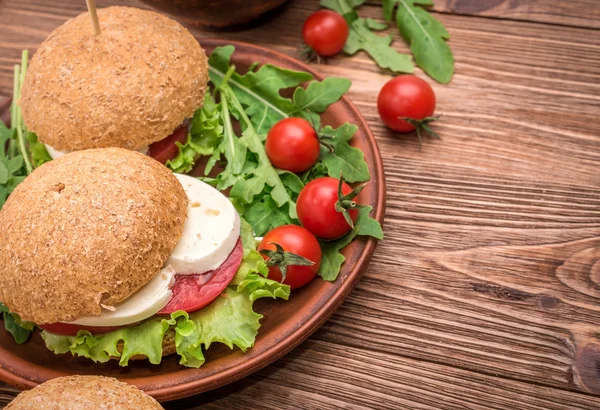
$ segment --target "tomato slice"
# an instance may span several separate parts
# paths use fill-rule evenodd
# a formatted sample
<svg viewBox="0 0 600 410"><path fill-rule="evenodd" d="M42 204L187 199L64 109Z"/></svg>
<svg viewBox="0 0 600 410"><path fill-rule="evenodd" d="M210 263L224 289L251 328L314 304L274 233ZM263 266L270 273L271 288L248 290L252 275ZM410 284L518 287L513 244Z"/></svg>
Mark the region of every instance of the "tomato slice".
<svg viewBox="0 0 600 410"><path fill-rule="evenodd" d="M183 144L186 142L188 134L187 120L170 135L164 139L156 142L150 145L148 151L148 156L149 156L164 164L169 160L174 159L179 153L179 149L176 144L176 142Z"/></svg>
<svg viewBox="0 0 600 410"><path fill-rule="evenodd" d="M135 324L130 324L125 326L105 327L99 327L85 326L73 324L65 323L52 323L54 324L37 325L42 329L54 334L58 335L71 336L76 336L79 330L86 330L93 334L103 334L111 332L127 326L132 326Z"/></svg>
<svg viewBox="0 0 600 410"><path fill-rule="evenodd" d="M241 263L243 254L243 246L239 238L236 245L224 263L217 269L202 274L186 275L175 275L175 283L172 290L173 295L169 303L157 314L169 314L179 310L185 311L189 313L196 311L206 306L212 302L223 292L233 279ZM204 280L207 276L211 278L204 283Z"/></svg>
<svg viewBox="0 0 600 410"><path fill-rule="evenodd" d="M204 307L211 303L223 292L233 279L241 263L243 255L243 246L239 238L235 247L226 260L219 268L202 274L186 275L176 275L172 291L173 295L169 303L157 314L168 314L181 310L191 313ZM64 323L54 323L52 324L39 325L39 327L53 334L69 336L76 336L79 330L86 330L93 334L105 334L126 327L132 326L138 323L121 326L109 327L95 327ZM206 277L211 278L204 283Z"/></svg>

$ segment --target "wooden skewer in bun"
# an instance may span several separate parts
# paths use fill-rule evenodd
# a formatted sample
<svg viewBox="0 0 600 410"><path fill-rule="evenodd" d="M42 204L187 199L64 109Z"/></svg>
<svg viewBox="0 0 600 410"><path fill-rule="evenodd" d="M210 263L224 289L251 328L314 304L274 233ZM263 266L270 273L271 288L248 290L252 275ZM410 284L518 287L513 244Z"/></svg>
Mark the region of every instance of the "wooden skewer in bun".
<svg viewBox="0 0 600 410"><path fill-rule="evenodd" d="M90 15L94 29L95 35L100 35L101 31L95 5L95 0L86 0L88 11Z"/></svg>

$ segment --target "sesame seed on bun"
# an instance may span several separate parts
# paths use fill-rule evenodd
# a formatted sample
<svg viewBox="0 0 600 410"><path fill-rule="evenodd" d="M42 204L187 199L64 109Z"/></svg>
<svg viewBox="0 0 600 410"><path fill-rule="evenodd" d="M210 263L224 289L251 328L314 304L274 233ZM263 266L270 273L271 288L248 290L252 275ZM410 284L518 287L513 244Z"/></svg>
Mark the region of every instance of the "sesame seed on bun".
<svg viewBox="0 0 600 410"><path fill-rule="evenodd" d="M28 391L22 392L4 409L9 410L93 410L97 409L116 410L159 410L164 408L157 401L133 386L113 378L98 376L67 376L50 380Z"/></svg>
<svg viewBox="0 0 600 410"><path fill-rule="evenodd" d="M39 167L16 187L0 212L0 301L24 320L42 324L73 321L81 317L99 315L103 306L112 306L128 298L156 275L172 252L181 236L187 215L188 198L180 183L168 169L153 159L137 152L119 148L105 148L73 152Z"/></svg>
<svg viewBox="0 0 600 410"><path fill-rule="evenodd" d="M202 106L208 81L208 68L206 54L192 34L178 22L155 12L127 7L108 7L97 11L102 33L96 37L87 11L58 27L40 46L31 61L22 90L20 102L24 121L28 129L36 133L40 141L60 151L70 151L93 148L116 147L139 149L165 138Z"/></svg>

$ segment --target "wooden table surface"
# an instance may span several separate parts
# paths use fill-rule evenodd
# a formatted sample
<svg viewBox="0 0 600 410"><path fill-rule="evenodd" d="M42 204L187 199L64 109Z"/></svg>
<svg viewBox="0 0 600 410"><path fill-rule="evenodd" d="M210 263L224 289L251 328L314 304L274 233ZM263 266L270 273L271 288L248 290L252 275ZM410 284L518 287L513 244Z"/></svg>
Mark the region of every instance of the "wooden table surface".
<svg viewBox="0 0 600 410"><path fill-rule="evenodd" d="M385 164L388 190L384 239L359 285L333 317L307 341L284 358L248 378L212 392L166 405L167 409L326 408L382 408L559 409L600 408L600 124L600 2L596 0L436 0L435 14L448 28L456 61L456 74L448 86L432 83L438 97L438 112L444 114L435 127L443 140L429 140L419 149L415 135L394 135L379 122L375 103L379 89L391 76L379 70L364 54L336 57L314 68L325 75L343 76L353 80L350 96L367 119L377 139ZM0 0L0 102L12 93L12 69L24 47L33 51L54 28L86 9L84 0ZM200 35L253 42L294 56L301 44L300 31L304 19L319 7L317 1L296 0L254 26L235 32L192 31ZM381 20L381 7L378 1L368 1L359 14ZM99 8L116 3L144 7L135 0L97 0ZM0 389L0 402L9 400L11 388ZM399 50L408 50L401 40L395 43Z"/></svg>

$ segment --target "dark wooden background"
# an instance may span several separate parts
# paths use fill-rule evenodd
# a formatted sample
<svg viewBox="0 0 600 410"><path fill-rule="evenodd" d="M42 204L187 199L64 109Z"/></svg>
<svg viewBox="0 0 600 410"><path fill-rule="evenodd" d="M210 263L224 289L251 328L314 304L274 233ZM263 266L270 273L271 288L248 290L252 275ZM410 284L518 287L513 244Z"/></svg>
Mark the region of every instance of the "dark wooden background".
<svg viewBox="0 0 600 410"><path fill-rule="evenodd" d="M388 200L384 239L361 283L330 321L291 354L245 380L206 394L168 405L169 409L196 408L339 408L600 409L600 266L600 0L437 0L434 11L452 35L451 45L456 57L456 73L450 86L434 85L442 118L435 127L444 139L427 141L420 151L414 135L393 135L378 120L375 103L379 89L391 76L381 71L363 54L336 57L315 68L325 75L343 76L354 80L350 95L368 121L379 143L387 172ZM18 62L22 48L33 50L57 26L86 9L84 0L0 0L0 101L12 92L12 65ZM317 1L296 0L255 25L236 32L196 32L207 36L243 40L295 55L301 43L300 32L304 19L319 7ZM359 14L381 20L380 3L369 0ZM99 7L117 3L144 7L135 0L97 0ZM8 400L13 392L7 387L0 392L0 402ZM401 39L395 47L407 50Z"/></svg>

